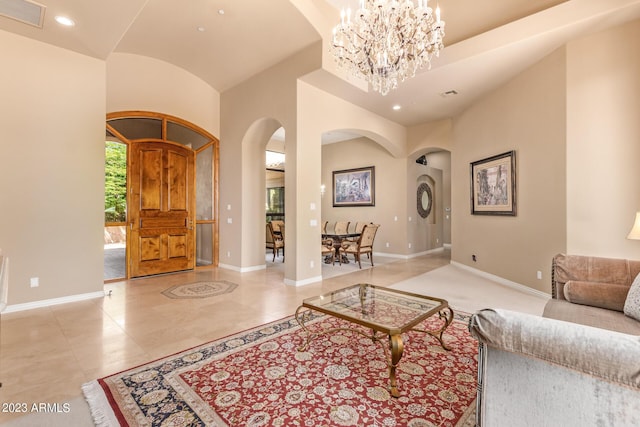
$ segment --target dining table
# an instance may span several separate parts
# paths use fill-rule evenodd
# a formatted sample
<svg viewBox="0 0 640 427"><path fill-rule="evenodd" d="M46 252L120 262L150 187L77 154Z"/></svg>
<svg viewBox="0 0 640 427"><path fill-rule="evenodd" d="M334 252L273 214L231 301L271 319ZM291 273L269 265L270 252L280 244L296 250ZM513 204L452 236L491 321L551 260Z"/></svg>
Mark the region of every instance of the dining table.
<svg viewBox="0 0 640 427"><path fill-rule="evenodd" d="M339 233L341 234L333 233L322 233L322 238L323 242L326 240L330 239L333 241L333 245L335 249L336 255L339 256L339 250L341 247L344 240L357 238L360 237L361 233ZM340 260L341 263L348 264L349 261L346 255L347 254L343 254ZM331 256L327 256L324 261L327 265L331 263Z"/></svg>

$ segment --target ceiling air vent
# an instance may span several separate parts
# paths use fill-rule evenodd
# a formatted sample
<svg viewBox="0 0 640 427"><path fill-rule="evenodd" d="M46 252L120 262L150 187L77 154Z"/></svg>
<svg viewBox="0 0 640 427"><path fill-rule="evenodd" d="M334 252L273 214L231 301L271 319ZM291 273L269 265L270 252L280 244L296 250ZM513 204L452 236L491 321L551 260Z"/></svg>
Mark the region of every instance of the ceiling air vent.
<svg viewBox="0 0 640 427"><path fill-rule="evenodd" d="M46 6L27 0L0 0L0 16L4 16L39 28L42 28Z"/></svg>
<svg viewBox="0 0 640 427"><path fill-rule="evenodd" d="M445 97L444 98L453 96L458 95L458 92L455 90L451 90L441 93L440 94L441 97Z"/></svg>

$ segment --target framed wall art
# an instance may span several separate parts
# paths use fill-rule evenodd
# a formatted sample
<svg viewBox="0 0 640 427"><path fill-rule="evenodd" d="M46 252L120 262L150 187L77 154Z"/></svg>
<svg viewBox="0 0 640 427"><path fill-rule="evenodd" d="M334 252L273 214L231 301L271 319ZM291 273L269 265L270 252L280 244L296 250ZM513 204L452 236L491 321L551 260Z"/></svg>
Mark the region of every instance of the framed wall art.
<svg viewBox="0 0 640 427"><path fill-rule="evenodd" d="M375 167L371 166L355 169L333 171L333 207L350 206L375 206Z"/></svg>
<svg viewBox="0 0 640 427"><path fill-rule="evenodd" d="M471 213L475 215L501 215L516 216L516 174L515 151L510 151L470 163L471 185Z"/></svg>

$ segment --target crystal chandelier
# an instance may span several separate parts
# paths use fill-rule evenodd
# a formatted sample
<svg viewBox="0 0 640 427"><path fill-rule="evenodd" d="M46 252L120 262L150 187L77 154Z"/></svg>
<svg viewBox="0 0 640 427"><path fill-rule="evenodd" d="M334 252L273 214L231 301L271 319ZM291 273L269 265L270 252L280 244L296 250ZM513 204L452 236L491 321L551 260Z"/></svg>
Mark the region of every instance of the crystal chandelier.
<svg viewBox="0 0 640 427"><path fill-rule="evenodd" d="M417 8L411 0L360 0L360 8L355 13L353 17L350 8L341 12L341 21L334 29L331 50L339 66L345 68L353 75L364 75L374 89L384 95L397 87L398 82L413 77L418 69L426 63L430 69L430 61L433 54L438 55L443 46L444 28L445 22L440 20L440 9L436 8L435 17L432 9L426 5L428 0L418 0Z"/></svg>

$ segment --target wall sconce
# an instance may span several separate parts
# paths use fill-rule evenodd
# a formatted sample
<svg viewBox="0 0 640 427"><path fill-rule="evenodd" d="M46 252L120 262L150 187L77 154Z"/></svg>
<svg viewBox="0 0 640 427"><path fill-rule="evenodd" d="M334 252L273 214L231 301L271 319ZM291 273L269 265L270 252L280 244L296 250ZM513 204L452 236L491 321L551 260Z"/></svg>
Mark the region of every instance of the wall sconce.
<svg viewBox="0 0 640 427"><path fill-rule="evenodd" d="M325 185L323 183L320 187L320 191L321 197L323 197L325 193L326 189Z"/></svg>
<svg viewBox="0 0 640 427"><path fill-rule="evenodd" d="M640 212L637 212L636 215L634 224L632 228L627 237L627 239L640 240Z"/></svg>
<svg viewBox="0 0 640 427"><path fill-rule="evenodd" d="M427 162L426 155L423 155L416 159L416 163L427 166Z"/></svg>

